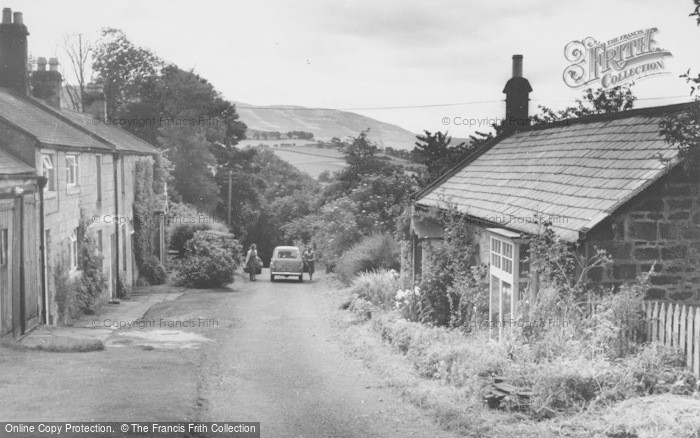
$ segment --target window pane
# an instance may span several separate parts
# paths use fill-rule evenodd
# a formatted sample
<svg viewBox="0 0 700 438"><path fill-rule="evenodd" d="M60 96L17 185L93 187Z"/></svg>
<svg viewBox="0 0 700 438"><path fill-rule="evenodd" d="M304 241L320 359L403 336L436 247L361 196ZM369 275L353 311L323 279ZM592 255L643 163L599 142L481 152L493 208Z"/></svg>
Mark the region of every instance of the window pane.
<svg viewBox="0 0 700 438"><path fill-rule="evenodd" d="M503 260L503 267L502 269L506 272L512 274L512 270L513 264L512 260L510 260L504 257Z"/></svg>
<svg viewBox="0 0 700 438"><path fill-rule="evenodd" d="M501 258L498 254L492 253L492 265L500 269L501 267Z"/></svg>
<svg viewBox="0 0 700 438"><path fill-rule="evenodd" d="M504 242L503 243L503 254L509 258L511 258L512 260L513 254L513 249L512 244L511 244Z"/></svg>

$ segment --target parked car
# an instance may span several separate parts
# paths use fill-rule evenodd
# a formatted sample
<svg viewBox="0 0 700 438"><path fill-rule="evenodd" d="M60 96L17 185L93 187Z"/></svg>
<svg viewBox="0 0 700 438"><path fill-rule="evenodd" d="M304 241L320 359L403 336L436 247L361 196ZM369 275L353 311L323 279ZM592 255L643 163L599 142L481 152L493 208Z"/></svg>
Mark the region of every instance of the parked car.
<svg viewBox="0 0 700 438"><path fill-rule="evenodd" d="M298 247L292 246L279 246L274 248L270 264L270 280L274 282L276 278L281 276L288 277L297 277L299 282L303 282L303 269L302 252Z"/></svg>

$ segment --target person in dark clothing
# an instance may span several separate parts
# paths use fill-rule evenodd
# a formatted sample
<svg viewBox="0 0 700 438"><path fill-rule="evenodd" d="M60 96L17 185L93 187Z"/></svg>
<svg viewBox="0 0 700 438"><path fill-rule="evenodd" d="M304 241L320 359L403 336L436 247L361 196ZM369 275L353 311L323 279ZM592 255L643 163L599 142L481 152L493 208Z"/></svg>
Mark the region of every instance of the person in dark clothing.
<svg viewBox="0 0 700 438"><path fill-rule="evenodd" d="M257 250L256 244L252 244L248 252L246 257L245 264L248 268L249 278L250 281L256 281L257 259Z"/></svg>
<svg viewBox="0 0 700 438"><path fill-rule="evenodd" d="M306 266L307 270L309 274L309 280L312 281L313 275L315 271L315 252L311 248L307 246L302 256L303 261Z"/></svg>

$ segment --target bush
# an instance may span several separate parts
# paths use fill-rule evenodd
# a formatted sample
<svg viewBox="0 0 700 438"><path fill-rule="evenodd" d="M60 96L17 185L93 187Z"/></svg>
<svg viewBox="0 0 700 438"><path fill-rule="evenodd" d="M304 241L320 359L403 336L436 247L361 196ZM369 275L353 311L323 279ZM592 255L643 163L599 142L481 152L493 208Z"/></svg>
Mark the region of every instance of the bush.
<svg viewBox="0 0 700 438"><path fill-rule="evenodd" d="M189 240L199 231L215 231L225 233L229 231L226 225L222 224L212 217L188 206L183 204L178 204L170 210L167 230L167 240L169 248L177 251L180 257L185 256L185 244Z"/></svg>
<svg viewBox="0 0 700 438"><path fill-rule="evenodd" d="M185 258L179 263L177 283L181 285L200 288L220 287L232 282L234 278L234 272L238 265L241 251L241 246L232 234L213 231L198 231L185 245Z"/></svg>
<svg viewBox="0 0 700 438"><path fill-rule="evenodd" d="M396 270L400 269L400 246L390 234L383 235L374 235L366 237L343 254L338 261L335 271L340 279L344 284L349 285L357 274L364 272L377 271L381 269L392 270Z"/></svg>
<svg viewBox="0 0 700 438"><path fill-rule="evenodd" d="M387 272L376 272L362 273L355 277L349 290L356 298L368 301L377 306L387 309L393 308L395 298L398 288L398 275L393 271Z"/></svg>
<svg viewBox="0 0 700 438"><path fill-rule="evenodd" d="M129 299L132 294L132 286L129 284L122 281L122 276L126 276L125 272L124 274L120 274L117 280L117 297L120 298Z"/></svg>
<svg viewBox="0 0 700 438"><path fill-rule="evenodd" d="M146 280L151 285L155 285L164 284L167 279L167 274L164 267L161 263L155 256L151 255L144 260L139 272L140 277Z"/></svg>

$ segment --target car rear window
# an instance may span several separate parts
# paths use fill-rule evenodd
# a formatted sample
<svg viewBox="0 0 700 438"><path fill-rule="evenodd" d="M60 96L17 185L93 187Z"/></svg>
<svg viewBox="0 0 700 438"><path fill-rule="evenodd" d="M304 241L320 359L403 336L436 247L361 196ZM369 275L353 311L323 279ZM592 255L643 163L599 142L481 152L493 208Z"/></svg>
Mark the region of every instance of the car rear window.
<svg viewBox="0 0 700 438"><path fill-rule="evenodd" d="M294 259L299 258L299 251L293 250L279 250L277 253L277 258L284 259Z"/></svg>

